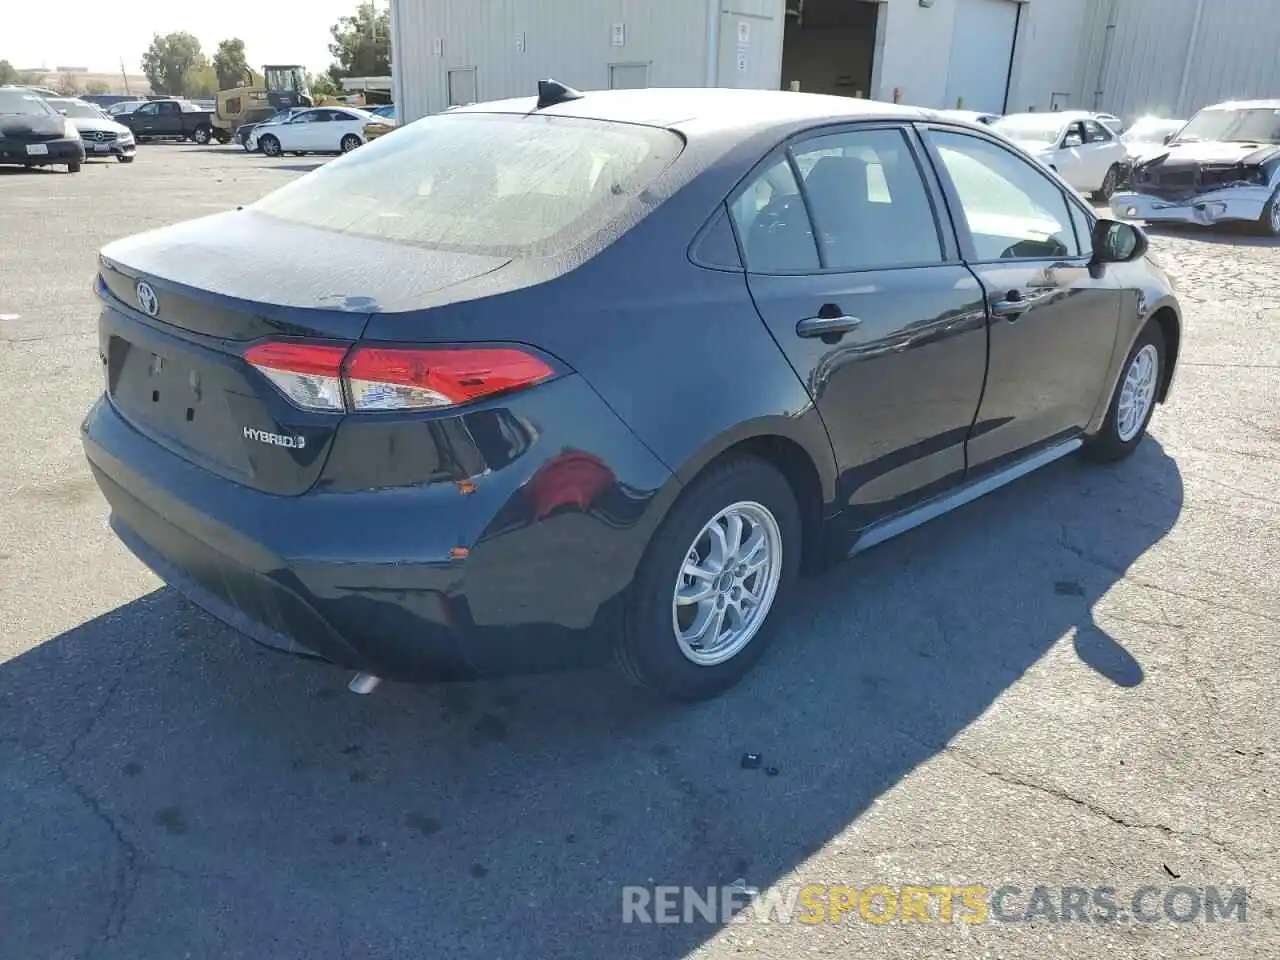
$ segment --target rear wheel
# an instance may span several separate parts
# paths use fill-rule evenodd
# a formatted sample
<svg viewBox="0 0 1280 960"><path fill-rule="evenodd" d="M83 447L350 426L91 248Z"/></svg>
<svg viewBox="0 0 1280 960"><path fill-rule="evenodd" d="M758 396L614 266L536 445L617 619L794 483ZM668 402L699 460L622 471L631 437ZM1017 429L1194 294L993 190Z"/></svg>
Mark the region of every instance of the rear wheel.
<svg viewBox="0 0 1280 960"><path fill-rule="evenodd" d="M1109 201L1116 191L1120 176L1120 169L1118 165L1113 164L1107 172L1100 188L1092 194L1093 199L1099 202L1105 202Z"/></svg>
<svg viewBox="0 0 1280 960"><path fill-rule="evenodd" d="M259 142L260 149L268 156L280 156L282 152L280 141L273 135L268 134L262 137Z"/></svg>
<svg viewBox="0 0 1280 960"><path fill-rule="evenodd" d="M1089 458L1101 462L1115 462L1129 457L1144 437L1156 404L1156 398L1163 378L1166 350L1163 333L1157 323L1151 320L1140 334L1127 359L1102 428L1086 445L1084 451Z"/></svg>
<svg viewBox="0 0 1280 960"><path fill-rule="evenodd" d="M342 153L348 153L356 149L363 144L361 140L357 135L349 134L341 138L340 147Z"/></svg>
<svg viewBox="0 0 1280 960"><path fill-rule="evenodd" d="M768 463L745 455L718 464L686 489L649 544L639 568L628 604L625 628L617 649L618 664L631 682L675 700L697 700L714 696L738 682L762 656L771 638L775 608L798 574L801 549L801 518L795 497L786 479Z"/></svg>

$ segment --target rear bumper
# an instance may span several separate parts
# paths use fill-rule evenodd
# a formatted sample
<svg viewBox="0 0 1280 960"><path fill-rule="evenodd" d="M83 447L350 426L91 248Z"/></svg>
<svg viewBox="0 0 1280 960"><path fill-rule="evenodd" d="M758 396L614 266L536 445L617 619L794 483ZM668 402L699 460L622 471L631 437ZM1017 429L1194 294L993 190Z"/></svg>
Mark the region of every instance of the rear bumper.
<svg viewBox="0 0 1280 960"><path fill-rule="evenodd" d="M649 537L674 493L672 476L613 415L580 378L570 376L519 395L518 420L546 426L515 459L474 473L475 493L464 494L454 481L343 493L315 491L295 498L265 494L198 468L139 433L104 397L97 402L82 425L82 443L96 479L111 508L112 526L130 549L172 587L237 630L269 646L396 680L461 679L569 668L607 659L630 581ZM585 486L581 483L583 458L607 467ZM575 424L576 443L549 424ZM469 436L464 424L450 439Z"/></svg>
<svg viewBox="0 0 1280 960"><path fill-rule="evenodd" d="M1150 222L1177 222L1206 225L1230 221L1242 221L1257 222L1261 217L1271 194L1269 187L1241 186L1207 192L1187 199L1174 201L1136 192L1119 193L1112 198L1111 205L1114 215L1123 220L1142 220Z"/></svg>
<svg viewBox="0 0 1280 960"><path fill-rule="evenodd" d="M35 165L58 164L84 160L85 154L84 146L78 138L67 138L30 144L6 138L0 141L0 164L12 164ZM28 151L29 146L44 147L47 152L34 154Z"/></svg>

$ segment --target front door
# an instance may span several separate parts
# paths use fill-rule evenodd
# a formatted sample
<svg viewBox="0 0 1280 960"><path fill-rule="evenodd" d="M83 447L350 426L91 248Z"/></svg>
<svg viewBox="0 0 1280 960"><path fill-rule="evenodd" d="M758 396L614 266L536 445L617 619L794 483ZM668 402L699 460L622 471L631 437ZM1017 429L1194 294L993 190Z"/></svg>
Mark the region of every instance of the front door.
<svg viewBox="0 0 1280 960"><path fill-rule="evenodd" d="M827 427L838 464L849 526L856 530L961 481L965 471L964 444L979 401L986 364L986 323L981 287L959 258L952 232L926 181L914 130L883 126L858 126L792 142L790 150L777 152L731 204L735 225L744 248L750 289L760 314L811 394Z"/></svg>
<svg viewBox="0 0 1280 960"><path fill-rule="evenodd" d="M1089 234L1093 221L1084 206L1035 163L985 135L933 127L924 133L949 196L966 259L983 284L990 314L990 363L984 395L968 446L969 468L991 467L1008 458L1017 458L1036 446L1079 434L1092 417L1105 386L1106 375L1118 333L1121 302L1120 286L1100 267L1093 265Z"/></svg>
<svg viewBox="0 0 1280 960"><path fill-rule="evenodd" d="M183 116L180 104L174 101L163 101L158 104L159 114L155 132L162 136L181 136L183 132Z"/></svg>

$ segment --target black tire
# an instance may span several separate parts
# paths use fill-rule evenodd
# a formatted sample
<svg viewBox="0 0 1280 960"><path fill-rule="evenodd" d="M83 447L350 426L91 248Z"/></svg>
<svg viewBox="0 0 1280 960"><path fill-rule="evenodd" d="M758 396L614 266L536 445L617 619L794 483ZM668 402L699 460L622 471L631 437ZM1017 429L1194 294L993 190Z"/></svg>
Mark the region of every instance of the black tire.
<svg viewBox="0 0 1280 960"><path fill-rule="evenodd" d="M1263 236L1274 238L1280 238L1280 188L1278 188L1264 208L1256 227L1257 232Z"/></svg>
<svg viewBox="0 0 1280 960"><path fill-rule="evenodd" d="M360 137L354 134L347 134L340 140L340 149L342 153L348 153L360 147L363 143Z"/></svg>
<svg viewBox="0 0 1280 960"><path fill-rule="evenodd" d="M77 160L78 161L72 161L67 164L67 172L70 174L76 174L80 172L82 167L82 162Z"/></svg>
<svg viewBox="0 0 1280 960"><path fill-rule="evenodd" d="M1112 197L1116 192L1120 177L1120 166L1114 163L1109 169L1099 190L1091 194L1094 200L1101 203L1109 202Z"/></svg>
<svg viewBox="0 0 1280 960"><path fill-rule="evenodd" d="M274 135L268 134L262 137L259 141L259 147L265 155L273 157L280 156L282 153L280 141Z"/></svg>
<svg viewBox="0 0 1280 960"><path fill-rule="evenodd" d="M690 701L711 698L736 684L764 654L774 634L779 610L799 572L802 547L801 513L787 479L768 463L750 456L738 456L713 466L684 491L647 546L628 597L624 629L616 650L617 664L629 682L673 700ZM730 659L714 665L699 665L682 653L673 624L673 597L683 566L703 528L725 508L743 501L763 506L776 521L781 541L780 577L773 601L758 632Z"/></svg>
<svg viewBox="0 0 1280 960"><path fill-rule="evenodd" d="M117 157L118 162L124 164L128 164L133 162L135 158L133 155L122 155Z"/></svg>
<svg viewBox="0 0 1280 960"><path fill-rule="evenodd" d="M1096 462L1109 463L1117 462L1131 456L1146 435L1148 425L1156 407L1166 368L1166 346L1162 330L1155 321L1150 321L1140 334L1124 363L1103 425L1098 434L1087 441L1083 451L1088 458ZM1119 408L1129 372L1139 354L1148 347L1154 347L1156 354L1154 377L1155 391L1145 416L1136 432L1126 440L1122 437L1118 427Z"/></svg>
<svg viewBox="0 0 1280 960"><path fill-rule="evenodd" d="M207 145L211 140L213 135L211 127L206 126L199 126L191 133L191 140L199 145Z"/></svg>

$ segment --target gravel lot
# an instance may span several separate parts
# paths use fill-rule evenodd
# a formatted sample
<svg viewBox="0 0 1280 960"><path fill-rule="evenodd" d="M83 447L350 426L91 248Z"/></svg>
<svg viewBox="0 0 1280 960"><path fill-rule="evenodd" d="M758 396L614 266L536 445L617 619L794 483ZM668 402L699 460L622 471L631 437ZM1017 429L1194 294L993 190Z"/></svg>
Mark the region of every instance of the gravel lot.
<svg viewBox="0 0 1280 960"><path fill-rule="evenodd" d="M1179 279L1187 323L1175 396L1134 460L1112 470L1066 461L806 584L786 621L786 636L748 683L720 701L687 709L657 706L594 674L456 687L387 686L368 699L345 693L346 674L259 650L170 593L115 541L78 445L78 422L100 389L91 280L99 245L118 237L249 201L316 164L312 157L271 161L227 149L148 144L132 167L93 162L78 176L0 170L0 821L0 958L519 958L798 956L1081 958L1280 957L1280 535L1280 246L1220 232L1161 233L1153 247ZM818 924L622 924L622 886L752 884L1020 885L1012 910L1024 911L1034 885L1114 886L1123 908L1130 890L1177 887L1250 887L1247 922L871 923ZM759 752L776 776L738 766L743 751Z"/></svg>

